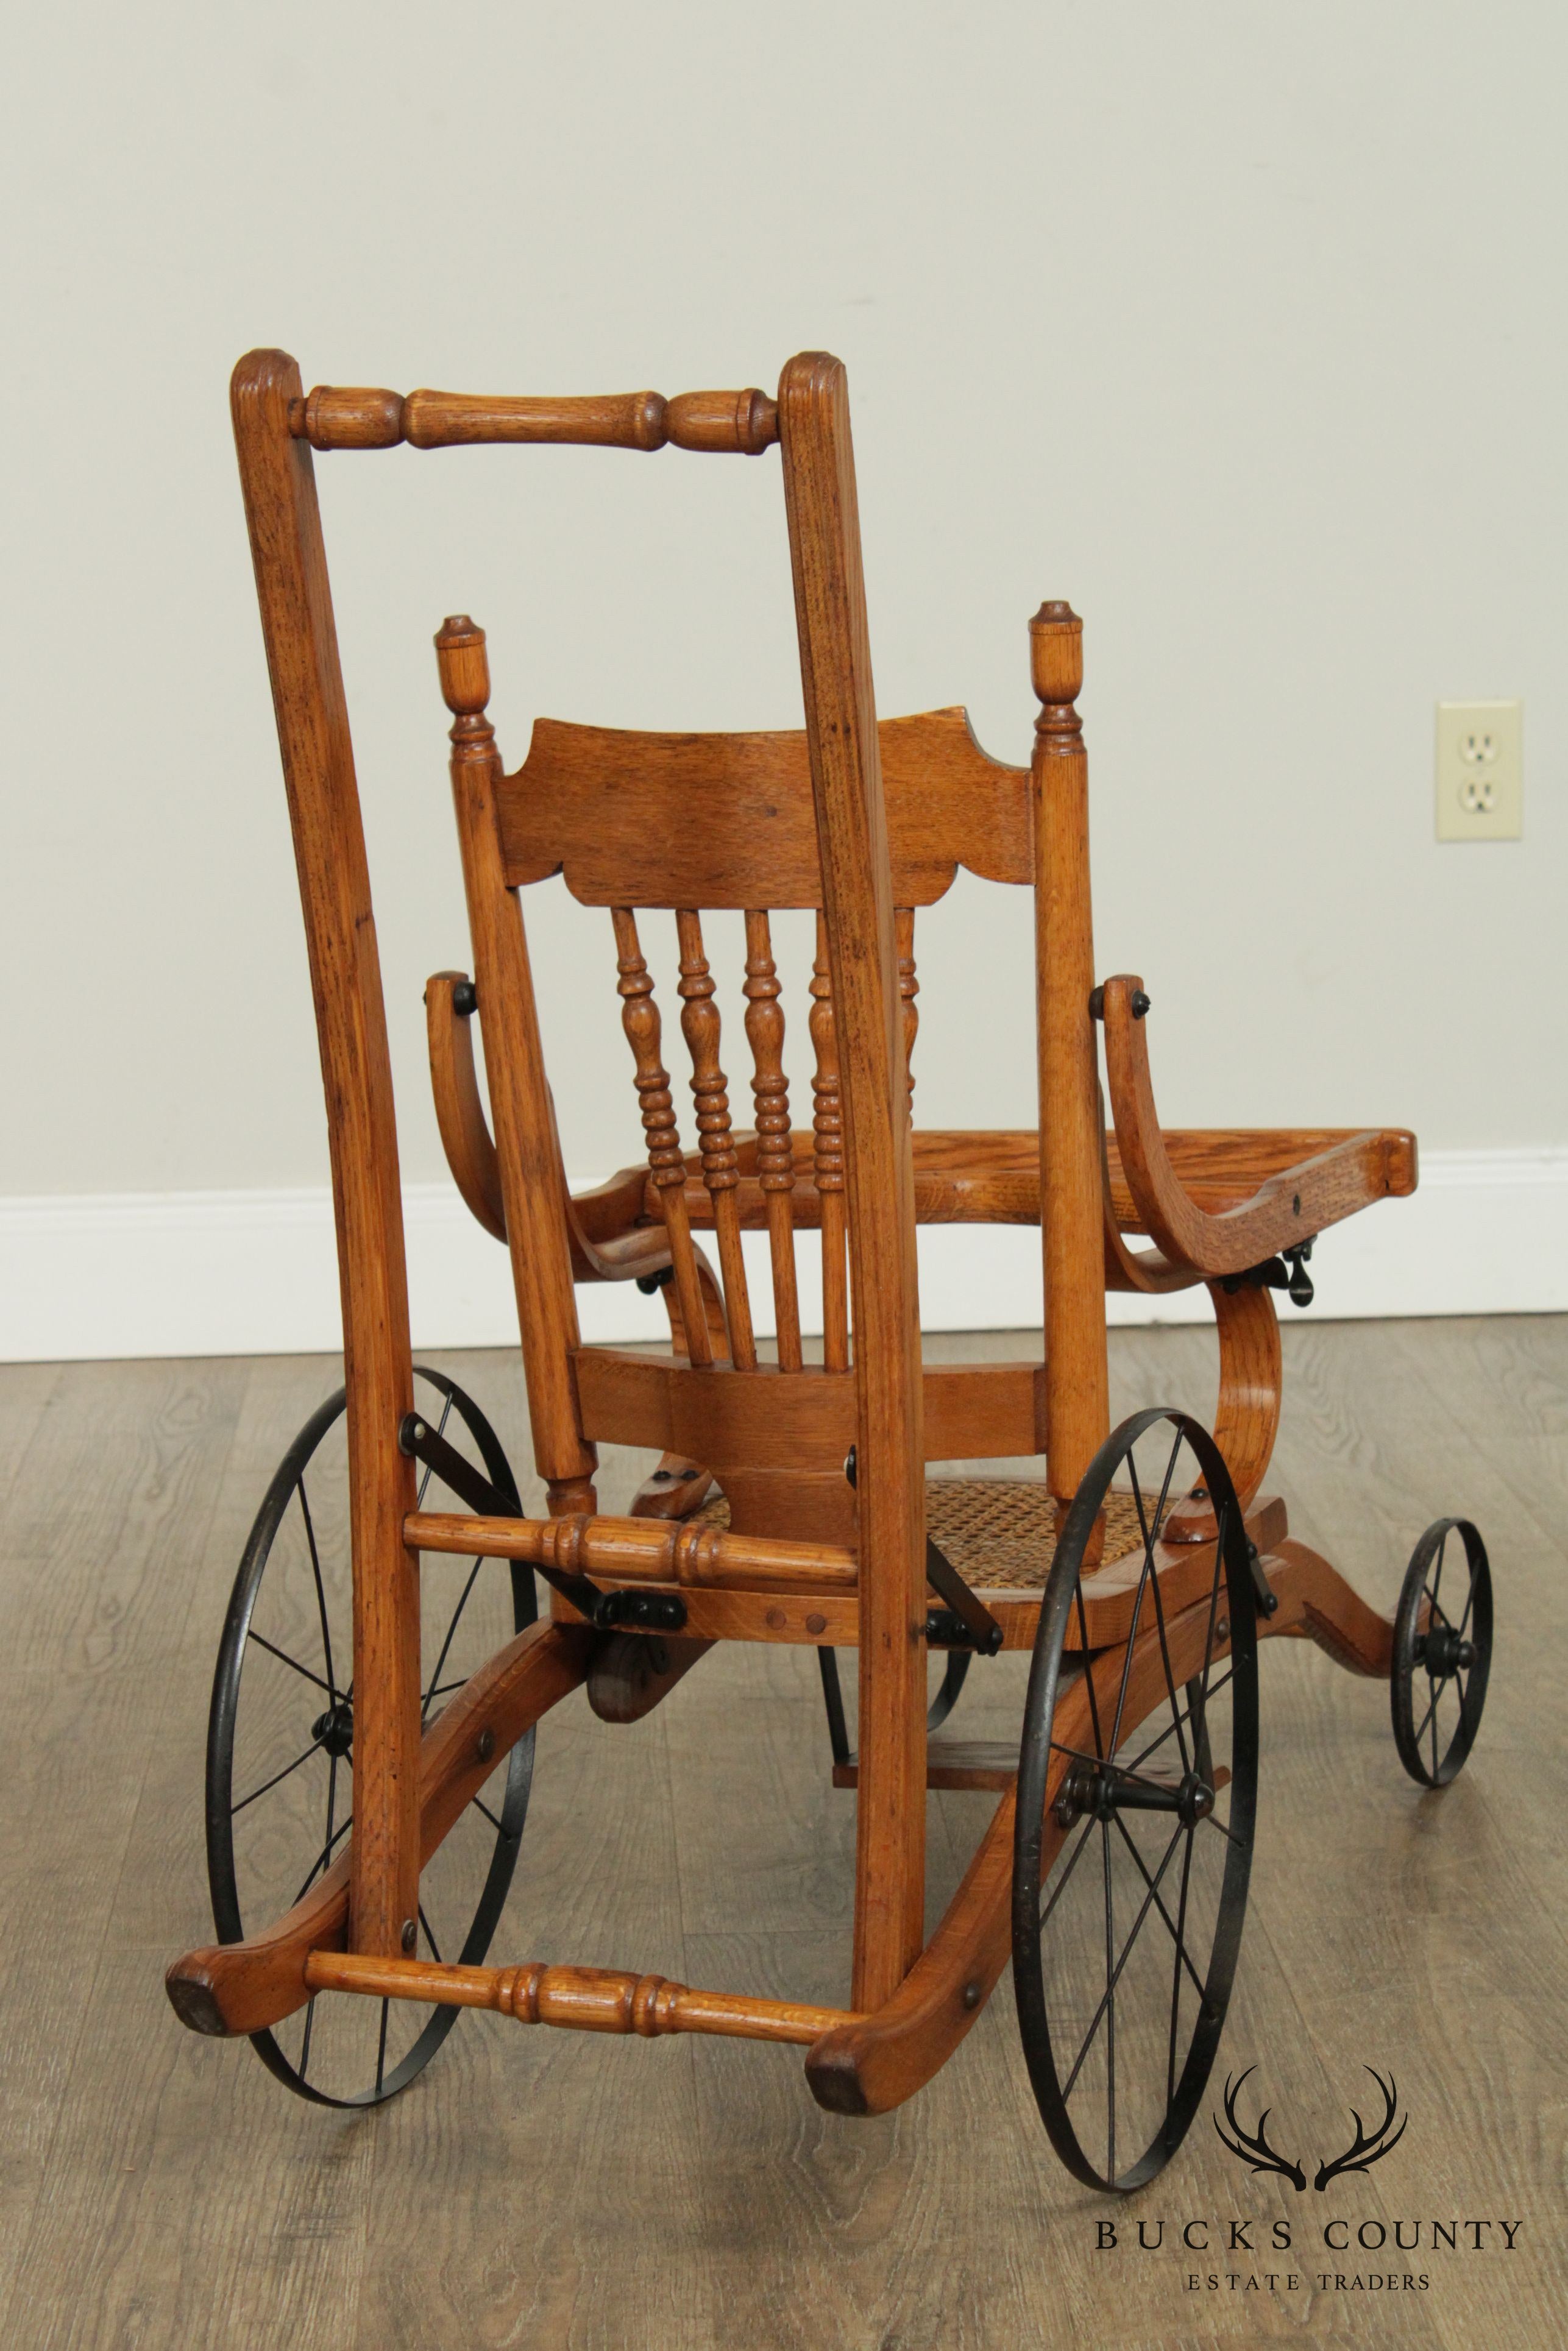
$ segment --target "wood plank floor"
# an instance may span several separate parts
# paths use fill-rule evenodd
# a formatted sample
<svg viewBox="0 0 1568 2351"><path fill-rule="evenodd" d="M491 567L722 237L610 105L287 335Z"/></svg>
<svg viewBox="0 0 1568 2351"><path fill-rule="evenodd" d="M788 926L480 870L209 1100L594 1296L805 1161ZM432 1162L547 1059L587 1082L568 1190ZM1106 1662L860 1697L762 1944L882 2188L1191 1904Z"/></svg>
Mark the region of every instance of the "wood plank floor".
<svg viewBox="0 0 1568 2351"><path fill-rule="evenodd" d="M1397 1767L1384 1687L1353 1679L1295 1643L1263 1650L1264 1756L1252 1906L1221 2067L1261 2061L1270 2105L1304 2145L1343 2145L1370 2063L1394 2071L1410 2119L1405 2141L1377 2171L1320 2196L1244 2172L1201 2118L1155 2187L1112 2213L1056 2167L1029 2098L1007 1982L950 2066L904 2111L856 2125L816 2109L793 2052L691 2039L641 2043L466 2018L414 2087L380 2112L341 2115L292 2099L244 2047L202 2042L178 2027L161 1991L167 1957L205 1935L201 1760L212 1665L234 1568L263 1487L287 1439L338 1377L325 1358L0 1369L0 1704L7 1735L0 1813L0 2344L382 2351L478 2345L544 2351L1012 2351L1012 2346L1407 2343L1461 2350L1568 2343L1563 2231L1568 2097L1568 1767L1562 1730L1568 1556L1568 1318L1318 1326L1293 1319L1286 1332L1287 1408L1274 1476L1295 1529L1388 1607L1416 1535L1440 1510L1474 1514L1492 1548L1499 1628L1486 1723L1470 1769L1443 1797L1422 1794ZM647 1722L615 1730L573 1698L542 1726L528 1834L494 1954L654 1968L693 1982L839 2001L845 1987L853 1799L830 1789L814 1665L803 1652L739 1646L716 1652ZM1210 1402L1212 1337L1172 1329L1113 1334L1115 1404ZM490 1411L516 1460L523 1460L521 1382L509 1354L437 1357ZM945 1903L988 1814L984 1796L932 1799L932 1908ZM977 1666L956 1721L972 1736L1010 1736L1021 1708L1024 1660ZM1322 2227L1337 2213L1391 2248L1323 2253ZM1431 2222L1520 2223L1511 2252L1498 2227L1433 2251ZM622 1506L648 1457L608 1458L602 1499ZM955 1355L1026 1353L1015 1336L935 1343ZM1227 2223L1252 2217L1251 2252L1225 2251ZM1184 2253L1178 2231L1198 2220L1215 2251ZM1424 2290L1364 2286L1388 2273L1426 2276ZM1291 2224L1292 2252L1266 2251L1275 2222Z"/></svg>

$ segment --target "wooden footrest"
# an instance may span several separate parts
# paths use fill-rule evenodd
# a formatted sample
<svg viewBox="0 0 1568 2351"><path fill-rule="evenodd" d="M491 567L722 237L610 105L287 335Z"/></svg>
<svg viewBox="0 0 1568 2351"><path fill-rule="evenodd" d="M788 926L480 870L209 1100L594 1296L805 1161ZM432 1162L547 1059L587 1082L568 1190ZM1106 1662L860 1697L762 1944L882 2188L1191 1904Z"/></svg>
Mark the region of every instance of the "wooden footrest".
<svg viewBox="0 0 1568 2351"><path fill-rule="evenodd" d="M928 1744L926 1782L928 1789L991 1791L1002 1793L1011 1788L1017 1777L1019 1760L1017 1745L998 1740L933 1739ZM858 1759L852 1756L847 1762L833 1766L832 1783L836 1788L853 1789L859 1785Z"/></svg>

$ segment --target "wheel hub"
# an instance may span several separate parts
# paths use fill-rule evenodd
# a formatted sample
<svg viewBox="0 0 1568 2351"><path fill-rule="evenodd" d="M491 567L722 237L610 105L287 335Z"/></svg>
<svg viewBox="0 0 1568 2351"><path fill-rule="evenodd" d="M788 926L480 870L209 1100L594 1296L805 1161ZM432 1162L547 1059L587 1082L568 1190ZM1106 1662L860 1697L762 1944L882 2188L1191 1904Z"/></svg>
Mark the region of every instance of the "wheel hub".
<svg viewBox="0 0 1568 2351"><path fill-rule="evenodd" d="M330 1756L342 1759L350 1752L353 1736L353 1716L351 1705L347 1699L340 1699L318 1717L312 1727L312 1740Z"/></svg>
<svg viewBox="0 0 1568 2351"><path fill-rule="evenodd" d="M1473 1666L1476 1654L1474 1645L1468 1639L1462 1639L1455 1628L1444 1625L1432 1627L1417 1645L1418 1658L1433 1679L1444 1680Z"/></svg>
<svg viewBox="0 0 1568 2351"><path fill-rule="evenodd" d="M1213 1813L1217 1791L1195 1771L1190 1770L1178 1781L1161 1780L1151 1775L1131 1775L1113 1766L1076 1759L1071 1765L1053 1808L1055 1820L1064 1829L1069 1829L1081 1818L1090 1815L1107 1822L1120 1811L1137 1810L1174 1813L1189 1827Z"/></svg>

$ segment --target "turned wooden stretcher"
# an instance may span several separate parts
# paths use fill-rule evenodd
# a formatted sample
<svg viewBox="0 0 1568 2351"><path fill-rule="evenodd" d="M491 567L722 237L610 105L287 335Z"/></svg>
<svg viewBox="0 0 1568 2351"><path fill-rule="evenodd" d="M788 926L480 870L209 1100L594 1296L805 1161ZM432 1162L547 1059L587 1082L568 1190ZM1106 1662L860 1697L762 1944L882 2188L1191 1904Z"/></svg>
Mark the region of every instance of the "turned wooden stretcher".
<svg viewBox="0 0 1568 2351"><path fill-rule="evenodd" d="M1396 1611L1380 1614L1289 1531L1283 1503L1262 1492L1281 1413L1276 1287L1310 1299L1304 1260L1318 1235L1416 1181L1415 1139L1402 1130L1163 1131L1152 1093L1149 1000L1137 977L1094 979L1078 618L1051 602L1030 623L1036 738L1028 768L989 759L956 708L878 723L873 698L843 369L819 353L789 361L774 402L758 392L550 401L303 388L284 354L255 352L235 371L233 403L315 986L339 1222L347 1381L281 1464L241 1567L214 1692L207 1832L218 1941L172 1964L169 1996L197 2031L250 2035L289 2085L329 2103L373 2103L413 2077L463 2006L586 2031L729 2033L803 2045L816 2098L841 2114L880 2113L915 2092L958 2045L1011 1956L1027 2064L1052 2143L1082 2178L1123 2190L1153 2176L1181 2140L1208 2076L1236 1964L1252 1837L1259 1637L1306 1636L1354 1672L1391 1680L1398 1751L1415 1776L1437 1786L1464 1762L1483 1703L1491 1625L1486 1553L1469 1521L1439 1520L1417 1546ZM478 1406L412 1361L390 1069L364 848L312 473L312 451L549 441L781 455L806 714L800 733L657 736L538 720L522 767L507 774L495 747L484 632L461 615L436 636L475 971L437 973L425 992L431 1074L444 1150L467 1207L510 1254L543 1517L529 1517ZM607 1723L645 1716L720 1639L809 1645L820 1657L837 1782L856 1802L854 1940L844 2005L794 2003L569 1964L484 1965L523 1829L538 1723L580 1686ZM1040 1124L1034 1132L915 1131L915 914L941 900L959 871L1034 893ZM573 1198L562 1167L523 918L528 891L559 876L614 960L646 1149L644 1161ZM914 1244L919 1223L1037 1225L1042 1233L1044 1353L1017 1363L923 1363ZM1207 1284L1221 1367L1211 1424L1164 1410L1110 1427L1104 1296ZM245 1923L240 1847L266 1799L321 1782L305 1882L272 1924ZM926 1788L990 1788L996 1813L936 1934L924 1937ZM1018 1743L941 1739L970 1659L1023 1649L1033 1658ZM774 918L815 914L810 1125L791 1113ZM245 1677L270 1669L311 1726L302 1754L236 1800ZM750 1123L732 1112L704 916L743 916ZM633 1280L664 1295L669 1347L583 1345L575 1285ZM696 1145L684 1144L643 931L673 919ZM379 2033L372 2079L327 2088L316 2015L326 1994L352 1994ZM476 1577L511 1562L509 1638L457 1667ZM427 1906L474 1808L495 1827L449 1936ZM601 1512L593 1481L601 1441L660 1454L627 1517ZM329 1442L346 1437L339 1570L308 1499ZM768 1233L774 1339L761 1340L740 1237ZM303 1526L297 1598L262 1632L293 1512ZM797 1248L821 1253L821 1344L802 1329ZM1031 1458L1044 1476L927 1477L927 1465ZM469 1569L449 1622L427 1615L441 1567ZM837 1650L858 1652L856 1745L851 1746ZM390 2020L404 2005L421 2022L404 2050ZM472 1042L483 1027L487 1110ZM946 1665L931 1706L927 1656Z"/></svg>

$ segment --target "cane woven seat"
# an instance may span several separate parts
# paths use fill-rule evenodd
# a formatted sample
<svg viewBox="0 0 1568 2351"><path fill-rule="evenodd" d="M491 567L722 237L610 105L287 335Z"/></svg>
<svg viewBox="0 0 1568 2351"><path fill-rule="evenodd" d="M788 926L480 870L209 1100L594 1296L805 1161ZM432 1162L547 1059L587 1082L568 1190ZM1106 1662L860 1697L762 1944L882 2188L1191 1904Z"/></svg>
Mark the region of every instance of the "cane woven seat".
<svg viewBox="0 0 1568 2351"><path fill-rule="evenodd" d="M934 1479L926 1483L927 1530L931 1538L973 1589L1043 1589L1053 1560L1056 1542L1051 1493L1043 1480ZM1141 1547L1143 1537L1136 1501L1131 1491L1115 1488L1106 1496L1104 1559L1111 1562ZM727 1529L730 1514L728 1500L721 1495L708 1501L695 1516L702 1523ZM1152 1514L1153 1499L1145 1500L1145 1512Z"/></svg>

